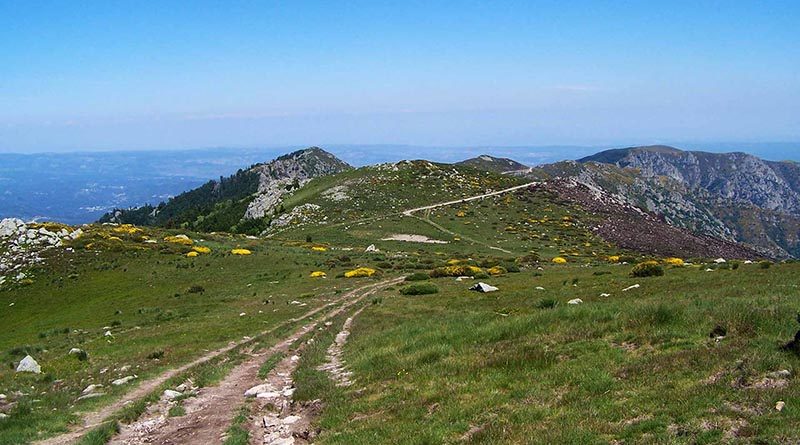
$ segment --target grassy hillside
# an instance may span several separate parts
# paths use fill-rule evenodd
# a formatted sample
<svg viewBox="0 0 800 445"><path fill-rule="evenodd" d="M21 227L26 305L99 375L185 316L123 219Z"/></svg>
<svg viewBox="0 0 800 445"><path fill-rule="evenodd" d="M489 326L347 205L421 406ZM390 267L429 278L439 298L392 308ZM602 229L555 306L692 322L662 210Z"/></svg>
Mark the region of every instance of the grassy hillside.
<svg viewBox="0 0 800 445"><path fill-rule="evenodd" d="M322 398L327 405L318 422L323 431L318 444L404 443L795 443L800 437L800 393L793 378L800 364L798 357L779 348L800 327L795 320L800 293L793 277L800 269L794 264L764 269L755 264L706 272L707 266L669 268L664 277L630 278L630 266L613 265L593 267L551 266L542 271L511 274L486 280L501 290L485 295L466 290L473 283L444 278L430 280L441 290L435 295L404 296L397 293L366 309L356 321L346 358L355 373L357 390L345 391L333 386L313 371L315 354L307 354L298 390L304 400ZM723 340L709 337L717 325L727 330ZM584 304L570 305L567 301L580 297ZM779 400L787 405L782 412L774 408ZM642 287L626 292L621 290L636 283ZM789 370L790 378L774 373Z"/></svg>

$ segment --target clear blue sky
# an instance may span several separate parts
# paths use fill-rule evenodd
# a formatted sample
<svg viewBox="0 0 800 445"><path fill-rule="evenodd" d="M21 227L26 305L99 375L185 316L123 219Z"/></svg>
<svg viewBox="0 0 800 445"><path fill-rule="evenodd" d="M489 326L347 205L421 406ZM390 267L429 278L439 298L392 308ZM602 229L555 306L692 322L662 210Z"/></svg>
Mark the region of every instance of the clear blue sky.
<svg viewBox="0 0 800 445"><path fill-rule="evenodd" d="M398 144L468 146L535 145L539 144L619 145L674 141L800 141L800 1L543 2L379 1L141 2L94 1L34 2L0 0L0 151L29 151L347 144Z"/></svg>

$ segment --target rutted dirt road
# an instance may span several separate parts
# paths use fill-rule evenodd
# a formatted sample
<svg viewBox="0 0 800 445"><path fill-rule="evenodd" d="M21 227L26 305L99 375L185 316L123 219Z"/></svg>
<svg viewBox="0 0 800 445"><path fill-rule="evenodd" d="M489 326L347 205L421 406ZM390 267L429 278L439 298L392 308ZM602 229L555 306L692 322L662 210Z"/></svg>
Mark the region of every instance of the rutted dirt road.
<svg viewBox="0 0 800 445"><path fill-rule="evenodd" d="M380 282L348 292L340 300L343 304L318 319L303 326L277 344L263 352L255 354L234 368L218 385L201 389L196 396L184 400L185 415L178 417L168 417L164 409L152 412L132 424L123 426L121 433L109 443L119 445L157 444L162 445L220 443L238 410L244 403L246 390L264 384L260 393L264 402L271 396L270 403L278 404L282 411L288 413L288 403L291 399L291 373L297 365L298 357L286 353L297 340L311 332L322 322L338 315L371 294L403 279L399 278ZM257 376L262 363L275 354L287 355L269 375L266 383ZM292 416L286 424L287 415L279 414L275 416L277 427L301 421L302 416ZM283 437L292 431L276 428L270 433L276 433L275 438ZM273 442L278 443L295 443L291 442Z"/></svg>
<svg viewBox="0 0 800 445"><path fill-rule="evenodd" d="M236 348L253 341L253 339L246 339L231 343L226 346L209 352L187 364L168 370L157 376L143 381L134 389L118 400L95 411L86 413L81 420L80 424L66 433L36 442L33 445L68 445L73 444L90 431L104 423L125 406L150 394L168 380L187 371L193 367L210 361ZM394 279L361 287L345 294L341 297L334 301L309 311L300 317L286 321L258 334L261 335L269 334L291 323L311 317L341 302L346 303L325 316L328 318L333 316L360 300L366 295L382 288L396 283L399 279ZM262 353L255 356L236 367L223 382L242 376L257 378L258 367L269 353ZM289 339L303 334L314 327L318 321L302 327L284 341L273 347L269 351L293 343ZM161 442L170 444L181 443L214 443L218 441L219 436L210 442L195 441L177 442ZM119 438L111 443L157 443L151 440L138 442L119 442ZM232 411L236 407L230 407L225 412L232 418ZM124 427L120 438L124 438L128 427ZM220 399L208 406L216 406L224 399ZM255 373L251 375L249 371L254 369Z"/></svg>

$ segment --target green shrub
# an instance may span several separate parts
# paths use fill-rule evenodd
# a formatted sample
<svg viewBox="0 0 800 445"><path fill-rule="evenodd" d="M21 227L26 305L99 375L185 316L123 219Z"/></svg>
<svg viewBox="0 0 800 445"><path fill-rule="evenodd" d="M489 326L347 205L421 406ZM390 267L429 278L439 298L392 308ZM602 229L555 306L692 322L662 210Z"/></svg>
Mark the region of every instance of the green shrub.
<svg viewBox="0 0 800 445"><path fill-rule="evenodd" d="M163 350L159 350L151 353L147 356L148 359L155 360L164 358L164 354L165 354Z"/></svg>
<svg viewBox="0 0 800 445"><path fill-rule="evenodd" d="M434 294L439 292L438 287L431 283L417 283L400 288L399 292L403 295L419 295Z"/></svg>
<svg viewBox="0 0 800 445"><path fill-rule="evenodd" d="M188 293L204 293L205 291L204 287L199 285L191 285L187 290Z"/></svg>
<svg viewBox="0 0 800 445"><path fill-rule="evenodd" d="M764 260L759 262L759 267L762 269L768 269L772 266L772 262Z"/></svg>
<svg viewBox="0 0 800 445"><path fill-rule="evenodd" d="M657 262L653 261L646 261L636 265L632 270L630 275L633 277L643 277L664 276L664 270Z"/></svg>
<svg viewBox="0 0 800 445"><path fill-rule="evenodd" d="M428 273L420 272L416 272L405 277L405 281L422 281L430 279L430 275Z"/></svg>

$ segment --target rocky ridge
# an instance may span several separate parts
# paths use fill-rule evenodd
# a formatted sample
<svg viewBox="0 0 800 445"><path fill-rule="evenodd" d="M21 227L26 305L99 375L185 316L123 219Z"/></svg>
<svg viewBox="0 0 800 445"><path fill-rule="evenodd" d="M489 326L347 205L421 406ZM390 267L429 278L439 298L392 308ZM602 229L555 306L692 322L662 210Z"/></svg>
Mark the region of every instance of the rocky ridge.
<svg viewBox="0 0 800 445"><path fill-rule="evenodd" d="M72 229L66 226L59 226L57 230L51 230L43 225L29 224L17 218L0 219L0 286L9 283L22 283L30 278L28 270L30 267L43 262L41 253L51 248L62 246L63 241L77 239L83 234L82 229Z"/></svg>

